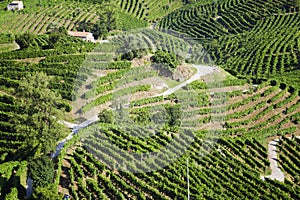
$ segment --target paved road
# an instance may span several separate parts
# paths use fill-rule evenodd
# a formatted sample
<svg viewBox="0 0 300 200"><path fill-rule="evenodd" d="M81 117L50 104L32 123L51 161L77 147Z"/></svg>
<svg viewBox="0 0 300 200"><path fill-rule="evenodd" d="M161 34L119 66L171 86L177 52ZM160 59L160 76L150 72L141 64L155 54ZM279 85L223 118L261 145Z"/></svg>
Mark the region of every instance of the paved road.
<svg viewBox="0 0 300 200"><path fill-rule="evenodd" d="M284 174L279 167L278 164L277 159L278 161L277 154L276 146L279 141L279 139L275 139L275 140L270 141L268 145L268 152L270 164L271 171L272 171L271 175L265 177L268 178L269 178L273 180L277 180L281 182L284 182Z"/></svg>
<svg viewBox="0 0 300 200"><path fill-rule="evenodd" d="M277 180L281 182L284 182L284 174L281 170L278 165L278 160L276 146L279 141L279 139L275 139L275 140L270 141L268 145L268 152L270 164L271 171L271 175L267 176L261 176L261 179L265 180L264 179L265 177L273 180ZM298 138L300 138L300 136L295 136ZM289 139L291 139L290 137Z"/></svg>
<svg viewBox="0 0 300 200"><path fill-rule="evenodd" d="M71 139L73 138L74 134L77 134L80 129L84 128L97 121L98 121L98 116L96 115L78 125L79 124L75 124L68 122L64 121L60 122L68 127L73 129L72 130L70 134L58 144L56 150L51 156L51 158L53 158L57 157L63 148L65 143ZM166 96L171 94L177 91L192 82L198 79L202 76L204 76L213 72L217 68L215 67L203 65L193 65L196 69L197 70L196 74L192 76L192 77L173 88L170 89L160 94L154 96Z"/></svg>
<svg viewBox="0 0 300 200"><path fill-rule="evenodd" d="M33 191L32 185L33 183L33 181L29 176L26 183L27 187L26 188L26 198L28 198L32 195Z"/></svg>
<svg viewBox="0 0 300 200"><path fill-rule="evenodd" d="M164 96L164 97L169 95L175 92L189 84L194 81L199 79L202 76L204 76L213 72L217 68L215 67L204 65L193 65L194 69L195 67L197 71L195 75L192 76L192 77L176 86L160 94L155 95L152 97L160 96Z"/></svg>
<svg viewBox="0 0 300 200"><path fill-rule="evenodd" d="M79 124L74 124L67 122L63 121L62 123L66 125L70 128L72 128L72 130L70 134L58 144L56 150L51 156L52 159L58 156L61 151L63 148L65 143L73 138L74 134L77 134L80 129L84 128L97 121L98 121L98 117L97 115L85 121L78 125Z"/></svg>

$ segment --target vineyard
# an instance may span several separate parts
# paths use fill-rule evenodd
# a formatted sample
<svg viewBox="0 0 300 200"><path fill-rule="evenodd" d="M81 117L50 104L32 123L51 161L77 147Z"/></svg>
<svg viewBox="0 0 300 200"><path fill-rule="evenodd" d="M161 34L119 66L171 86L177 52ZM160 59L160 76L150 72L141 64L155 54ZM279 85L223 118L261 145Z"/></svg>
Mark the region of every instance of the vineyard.
<svg viewBox="0 0 300 200"><path fill-rule="evenodd" d="M139 19L145 20L150 22L154 22L158 20L169 13L183 6L183 2L179 0L154 0L152 1L148 0L144 1L136 0L118 0L118 4L121 10L126 13Z"/></svg>
<svg viewBox="0 0 300 200"><path fill-rule="evenodd" d="M204 0L200 1L180 0L75 0L57 1L29 0L24 2L24 9L19 11L6 11L7 1L0 1L0 182L0 200L23 199L63 199L63 195L70 195L72 199L243 199L300 199L300 137L300 89L299 84L300 18L298 0ZM100 40L92 43L68 35L67 30L75 31L87 28L98 31ZM275 173L280 171L280 179Z"/></svg>
<svg viewBox="0 0 300 200"><path fill-rule="evenodd" d="M12 87L17 89L18 85L18 81L28 73L39 71L44 72L50 76L55 76L51 82L51 88L58 90L63 97L72 101L72 92L74 83L77 77L77 72L84 59L87 52L94 48L94 44L91 43L86 45L83 41L77 39L66 37L59 42L67 46L61 47L57 47L53 49L45 49L41 48L48 45L48 38L46 34L45 36L39 36L35 38L36 41L39 46L34 49L26 49L18 51L0 53L1 63L1 73L0 77L2 90L6 90ZM82 76L86 76L83 73Z"/></svg>
<svg viewBox="0 0 300 200"><path fill-rule="evenodd" d="M51 1L43 2L35 0L26 1L25 9L18 12L9 12L4 10L6 7L7 1L3 1L0 5L1 10L0 29L2 33L10 32L13 33L23 33L28 32L36 34L43 34L52 26L60 26L64 27L68 30L77 30L81 24L96 23L99 18L98 12L103 9L102 2L100 3L89 1L61 1L63 2ZM148 22L156 22L165 15L183 6L183 2L179 0L171 1L167 0L161 1L120 0L116 1L118 2L112 1L113 3L118 5L119 17L118 16L119 22L123 30L129 30L138 27L146 27Z"/></svg>
<svg viewBox="0 0 300 200"><path fill-rule="evenodd" d="M72 31L76 31L82 24L86 24L91 23L93 24L97 22L99 17L98 11L104 7L100 4L86 3L78 1L61 1L63 2L49 1L41 3L39 1L35 0L26 1L25 9L21 11L17 12L13 12L3 11L6 6L6 1L0 3L0 7L4 9L0 11L1 16L0 23L0 32L4 33L8 32L13 33L23 33L28 32L36 34L42 34L48 31L51 27L55 26L64 27L68 30ZM135 18L125 12L120 14L120 22L122 29L128 29L138 27L144 27L147 23ZM131 24L129 25L128 21L131 21Z"/></svg>
<svg viewBox="0 0 300 200"><path fill-rule="evenodd" d="M82 71L94 70L93 74L107 75L98 79L94 77L78 92L78 95L81 107L75 101L76 108L75 112L89 117L91 112L95 112L95 107L101 108L101 104L105 104L121 95L136 94L136 96L143 95L145 92L151 94L156 91L159 84L162 80L158 76L158 72L154 70L150 67L150 61L144 61L144 64L137 66L132 66L132 62L124 61L115 61L126 54L131 51L137 51L154 52L160 50L171 52L175 52L178 56L187 57L188 52L191 52L191 56L187 59L196 63L209 62L210 58L201 46L196 44L190 44L183 40L171 35L147 29L139 29L141 30L127 32L119 36L115 36L111 41L111 44L99 45L87 56L81 67ZM178 84L175 80L174 82L169 84ZM157 85L153 83L158 81Z"/></svg>
<svg viewBox="0 0 300 200"><path fill-rule="evenodd" d="M284 183L269 179L263 180L259 177L270 174L270 162L268 158L266 139L270 137L295 133L299 133L300 129L299 123L300 101L299 91L294 87L273 79L258 85L249 84L246 80L228 77L223 80L221 85L217 83L211 84L202 80L210 80L210 76L194 81L174 94L163 96L147 95L147 93L153 94L159 81L149 86L144 85L143 80L149 78L157 76L147 62L139 66L132 66L134 62L126 61L111 61L120 54L111 52L126 53L126 42L130 41L134 45L129 45L131 50L141 49L147 49L151 52L162 49L170 52L174 51L179 54L193 48L188 43L173 36L148 30L143 30L137 34L136 32L114 37L114 45L107 44L98 46L93 53L86 57L87 62L83 65L96 69L102 76L89 83L87 91L82 93L81 98L89 102L81 107L81 116L90 111L97 113L106 108L114 110L113 118L108 118L110 122L96 123L79 132L77 142L62 154L58 159L61 164L59 191L70 194L74 199L177 199L185 199L187 195L187 159L189 163L190 198L195 199L246 198L253 199L272 199L276 198L289 199L299 198L297 168L297 158L289 155L284 149L288 148L288 152L296 153L297 144L293 143L294 151L287 147L279 150L285 155L280 154L279 158L283 157L283 170L288 172L294 178L286 178ZM149 126L156 130L155 113L163 108L171 107L180 107L181 112L180 129L175 135L170 129L157 130L157 132L147 132L144 127ZM137 162L143 155L153 151L159 155L161 149L173 140L174 143L171 151L179 156L173 163L155 171L149 170L165 163L168 158L157 156L147 162ZM194 62L202 63L208 60L201 57L195 56ZM124 166L132 172L125 172L119 169ZM215 124L215 128L209 128L211 124ZM184 154L184 146L189 146ZM162 151L169 155L167 150ZM189 134L187 130L193 130ZM139 85L135 86L136 81ZM195 95L192 99L191 94ZM95 111L96 106L99 110Z"/></svg>
<svg viewBox="0 0 300 200"><path fill-rule="evenodd" d="M200 42L205 46L215 62L222 66L232 74L251 78L256 81L272 77L284 80L289 80L288 74L297 74L297 67L299 64L299 16L298 7L295 8L292 1L248 1L241 0L237 1L221 1L217 3L196 4L183 8L171 13L160 21L159 26L159 30L173 30L186 35L185 37L190 37ZM295 83L294 87L299 87ZM293 80L297 80L296 76Z"/></svg>
<svg viewBox="0 0 300 200"><path fill-rule="evenodd" d="M63 182L61 186L69 190L74 199L80 199L84 198L91 199L99 198L108 199L114 198L119 199L163 199L186 198L187 192L186 160L188 157L189 163L189 175L191 198L242 198L246 196L252 199L257 198L272 199L277 198L292 199L299 198L298 186L286 180L284 184L276 181L268 180L264 181L259 178L260 174L265 172L269 163L267 159L266 149L261 143L255 139L248 139L244 140L238 139L230 140L221 138L210 150L212 144L209 142L202 143L201 136L196 136L195 141L190 147L188 152L174 163L163 169L157 171L137 174L128 172L116 171L109 168L103 164L104 160L114 159L114 155L109 156L104 148L99 148L97 141L103 141L102 137L116 138L113 141L121 145L128 136L123 133L121 138L115 134L121 134L112 128L102 133L96 132L88 138L88 145L80 146L74 146L65 156L63 161L62 170ZM131 149L137 149L141 151L148 151L150 146L133 140ZM159 140L159 144L165 142L164 140ZM158 160L154 161L158 163L162 161ZM206 156L199 158L203 154ZM209 152L205 151L210 148ZM96 155L100 160L96 159Z"/></svg>
<svg viewBox="0 0 300 200"><path fill-rule="evenodd" d="M294 137L290 138L283 137L281 141L280 140L280 145L278 146L279 150L279 162L281 166L289 180L298 185L300 184L299 179L299 165L296 164L299 163L299 137L292 136Z"/></svg>
<svg viewBox="0 0 300 200"><path fill-rule="evenodd" d="M40 3L37 1L32 0L25 3L28 4L24 10L16 13L10 12L1 11L1 32L13 31L14 33L31 32L37 34L45 33L50 25L53 24L66 27L69 30L74 30L78 27L79 23L86 22L95 22L97 19L96 7L93 5L87 6L83 3L71 1L62 2L58 3L54 1ZM1 3L1 7L6 7L6 2Z"/></svg>

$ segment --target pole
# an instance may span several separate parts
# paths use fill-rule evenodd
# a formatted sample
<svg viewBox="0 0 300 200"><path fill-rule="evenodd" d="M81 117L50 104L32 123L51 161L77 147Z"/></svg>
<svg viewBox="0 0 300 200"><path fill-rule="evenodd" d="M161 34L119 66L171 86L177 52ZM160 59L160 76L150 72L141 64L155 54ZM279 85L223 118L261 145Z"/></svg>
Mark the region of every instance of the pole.
<svg viewBox="0 0 300 200"><path fill-rule="evenodd" d="M188 195L188 200L190 200L190 196L189 185L189 175L188 162L188 157L186 161L187 167L187 181Z"/></svg>

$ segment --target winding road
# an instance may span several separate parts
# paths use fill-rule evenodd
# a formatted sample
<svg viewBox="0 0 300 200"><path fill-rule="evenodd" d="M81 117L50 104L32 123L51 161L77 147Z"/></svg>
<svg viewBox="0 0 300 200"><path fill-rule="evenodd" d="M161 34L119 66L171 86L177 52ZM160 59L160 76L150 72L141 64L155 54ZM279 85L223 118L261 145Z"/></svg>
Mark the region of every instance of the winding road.
<svg viewBox="0 0 300 200"><path fill-rule="evenodd" d="M277 180L281 182L284 182L284 174L281 170L278 165L277 151L276 148L277 144L279 141L279 139L275 139L275 140L270 141L268 145L268 155L270 163L270 167L272 172L271 171L271 175L267 176L263 176L261 177L264 181L264 178L269 178L273 180Z"/></svg>
<svg viewBox="0 0 300 200"><path fill-rule="evenodd" d="M58 156L61 151L63 148L65 143L73 138L74 134L77 134L80 129L84 128L97 121L98 121L98 117L97 115L85 121L80 124L73 124L65 121L61 122L66 125L67 125L68 128L72 128L72 129L71 133L58 144L56 150L51 156L52 159Z"/></svg>
<svg viewBox="0 0 300 200"><path fill-rule="evenodd" d="M79 124L74 124L69 122L63 121L59 122L65 125L69 128L72 129L71 133L58 144L55 152L51 154L51 159L52 159L58 156L63 148L66 142L67 142L73 138L73 136L77 134L80 129L84 128L97 121L98 121L98 116L96 115ZM193 65L194 68L196 68L197 72L191 77L187 80L174 87L169 89L166 91L156 95L154 96L166 96L171 94L175 92L184 87L190 83L200 78L201 77L211 73L215 71L218 68L214 67L205 65ZM32 185L33 181L30 177L28 177L27 184L26 193L26 197L30 197L32 195L33 189Z"/></svg>
<svg viewBox="0 0 300 200"><path fill-rule="evenodd" d="M197 72L191 77L187 80L174 87L169 89L166 91L154 96L166 96L171 94L177 91L192 82L198 79L202 76L204 76L213 72L216 70L216 67L209 66L203 65L193 65L194 68L196 68ZM69 122L63 121L62 123L66 125L67 127L72 128L72 130L70 134L58 144L56 150L51 156L52 159L58 156L61 151L63 148L65 143L73 138L74 134L77 134L80 129L84 128L97 121L98 121L98 117L97 115L90 118L80 124L73 124Z"/></svg>
<svg viewBox="0 0 300 200"><path fill-rule="evenodd" d="M171 88L164 92L160 94L155 95L152 97L163 96L167 96L175 92L189 84L194 81L199 79L201 77L211 73L215 71L216 67L209 66L205 65L193 65L194 69L195 67L197 71L196 74L195 74L187 80L172 88Z"/></svg>
<svg viewBox="0 0 300 200"><path fill-rule="evenodd" d="M284 174L281 170L278 165L278 160L276 147L278 142L281 140L279 139L275 139L271 141L270 141L268 145L268 155L270 163L271 173L269 176L261 176L261 179L264 180L264 178L269 178L273 180L277 180L281 182L284 182ZM300 136L295 136L298 138L300 138ZM290 139L291 139L291 137L287 137Z"/></svg>

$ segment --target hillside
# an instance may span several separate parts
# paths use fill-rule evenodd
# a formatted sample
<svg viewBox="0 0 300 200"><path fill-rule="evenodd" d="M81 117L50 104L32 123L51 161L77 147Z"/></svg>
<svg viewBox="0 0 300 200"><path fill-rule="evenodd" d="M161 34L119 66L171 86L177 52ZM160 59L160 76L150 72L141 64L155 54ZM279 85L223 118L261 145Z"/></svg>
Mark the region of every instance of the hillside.
<svg viewBox="0 0 300 200"><path fill-rule="evenodd" d="M206 0L193 1L169 0L103 0L61 1L26 0L24 9L19 11L9 11L5 9L9 1L0 1L0 200L21 199L63 199L63 195L70 195L72 199L272 199L300 199L299 162L300 105L299 68L300 59L299 8L296 0L222 0L218 1ZM97 37L93 43L68 35L70 31L91 31Z"/></svg>
<svg viewBox="0 0 300 200"><path fill-rule="evenodd" d="M217 3L207 4L197 4L188 6L171 13L160 21L159 26L159 30L173 30L186 35L183 37L191 37L195 39L205 46L215 62L231 73L240 77L244 77L253 79L257 82L271 78L277 78L283 81L297 82L297 77L299 66L299 7L294 5L293 1L262 1L241 0L237 1L221 1ZM298 88L298 83L293 85Z"/></svg>

